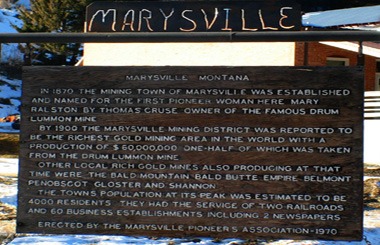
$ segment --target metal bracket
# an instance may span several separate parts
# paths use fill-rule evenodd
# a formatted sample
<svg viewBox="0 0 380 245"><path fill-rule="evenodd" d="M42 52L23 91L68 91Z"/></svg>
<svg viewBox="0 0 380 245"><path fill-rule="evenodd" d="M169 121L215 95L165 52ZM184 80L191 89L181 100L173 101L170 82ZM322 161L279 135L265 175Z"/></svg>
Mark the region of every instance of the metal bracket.
<svg viewBox="0 0 380 245"><path fill-rule="evenodd" d="M363 53L363 41L359 41L359 46L357 58L357 66L362 66L360 67L364 66L365 62L365 57Z"/></svg>

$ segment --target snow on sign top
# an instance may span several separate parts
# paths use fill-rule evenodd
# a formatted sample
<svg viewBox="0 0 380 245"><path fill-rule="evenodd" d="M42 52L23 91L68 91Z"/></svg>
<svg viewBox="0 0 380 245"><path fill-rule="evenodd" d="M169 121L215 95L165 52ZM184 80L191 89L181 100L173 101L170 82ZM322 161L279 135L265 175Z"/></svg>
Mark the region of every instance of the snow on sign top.
<svg viewBox="0 0 380 245"><path fill-rule="evenodd" d="M199 1L189 2L163 2L159 1L149 2L97 2L93 3L87 7L86 28L86 32L199 32L206 31L210 32L221 31L273 31L300 30L301 26L301 13L300 6L292 1L283 1L274 3L266 1L259 0L257 1L236 1L232 2L224 1L203 2Z"/></svg>
<svg viewBox="0 0 380 245"><path fill-rule="evenodd" d="M337 26L358 24L369 23L373 23L380 22L380 5L376 5L378 6L363 7L344 9L335 10L319 12L313 12L305 14L302 21L303 26L320 27L324 28L325 27Z"/></svg>

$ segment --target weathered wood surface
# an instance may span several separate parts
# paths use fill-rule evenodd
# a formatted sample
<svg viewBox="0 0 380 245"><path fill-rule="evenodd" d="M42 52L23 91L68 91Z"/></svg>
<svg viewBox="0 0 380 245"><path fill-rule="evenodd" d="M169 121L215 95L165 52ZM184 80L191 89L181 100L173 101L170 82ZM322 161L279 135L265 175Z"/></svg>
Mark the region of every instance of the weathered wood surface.
<svg viewBox="0 0 380 245"><path fill-rule="evenodd" d="M181 237L186 236L238 237L247 238L291 238L296 239L313 238L343 240L362 239L362 175L363 73L355 68L287 67L41 67L29 67L24 69L19 187L18 232L55 233L114 234Z"/></svg>

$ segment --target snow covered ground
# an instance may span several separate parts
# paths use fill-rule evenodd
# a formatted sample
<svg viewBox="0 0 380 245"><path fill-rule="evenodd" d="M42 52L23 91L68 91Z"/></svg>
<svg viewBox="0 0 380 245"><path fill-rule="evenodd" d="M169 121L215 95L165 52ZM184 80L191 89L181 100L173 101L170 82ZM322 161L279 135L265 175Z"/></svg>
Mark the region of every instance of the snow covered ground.
<svg viewBox="0 0 380 245"><path fill-rule="evenodd" d="M7 99L11 103L0 103L0 118L3 118L9 115L14 114L19 114L20 112L19 107L21 103L20 101L21 95L21 81L16 79L15 80L9 79L7 77L0 75L0 101L3 100ZM0 123L0 132L6 132L13 131L10 123Z"/></svg>
<svg viewBox="0 0 380 245"><path fill-rule="evenodd" d="M379 152L380 140L380 120L365 120L364 123L364 154L364 163L371 164L380 164L380 156Z"/></svg>
<svg viewBox="0 0 380 245"><path fill-rule="evenodd" d="M216 242L209 238L181 239L173 239L161 238L154 240L147 238L115 236L62 236L46 237L48 236L41 237L36 236L30 237L17 238L8 245L68 245L120 245L167 245L171 244L176 245L236 245L244 244L244 240L232 239L227 239ZM258 245L327 245L366 245L365 241L359 242L341 242L319 241L305 241L283 240L271 242L261 241ZM371 240L372 237L367 237L372 245L376 245L380 244L380 240Z"/></svg>
<svg viewBox="0 0 380 245"><path fill-rule="evenodd" d="M17 32L13 26L16 26L21 27L22 23L22 21L17 18L18 12L13 8L11 9L0 9L0 32L3 33L15 33ZM13 44L0 44L2 45L0 51L1 49L0 61L1 63L18 62L22 61L23 57L23 56L19 49L18 48L18 44L11 43ZM28 1L30 0L22 0L22 2L29 4Z"/></svg>

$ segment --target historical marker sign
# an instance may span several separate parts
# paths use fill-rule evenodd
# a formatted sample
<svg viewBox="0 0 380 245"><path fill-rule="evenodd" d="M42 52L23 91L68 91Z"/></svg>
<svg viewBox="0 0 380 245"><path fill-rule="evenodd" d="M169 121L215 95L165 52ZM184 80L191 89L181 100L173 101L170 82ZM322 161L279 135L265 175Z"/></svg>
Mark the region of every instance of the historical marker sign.
<svg viewBox="0 0 380 245"><path fill-rule="evenodd" d="M216 237L360 240L362 236L362 118L363 84L362 73L354 68L236 67L27 67L24 71L19 189L18 232L34 233L113 234L179 237L190 236L209 236Z"/></svg>
<svg viewBox="0 0 380 245"><path fill-rule="evenodd" d="M210 32L225 31L229 32L234 31L290 31L300 30L301 26L301 13L300 6L293 1L183 1L177 2L167 1L123 2L97 2L93 3L87 7L86 18L86 32Z"/></svg>

